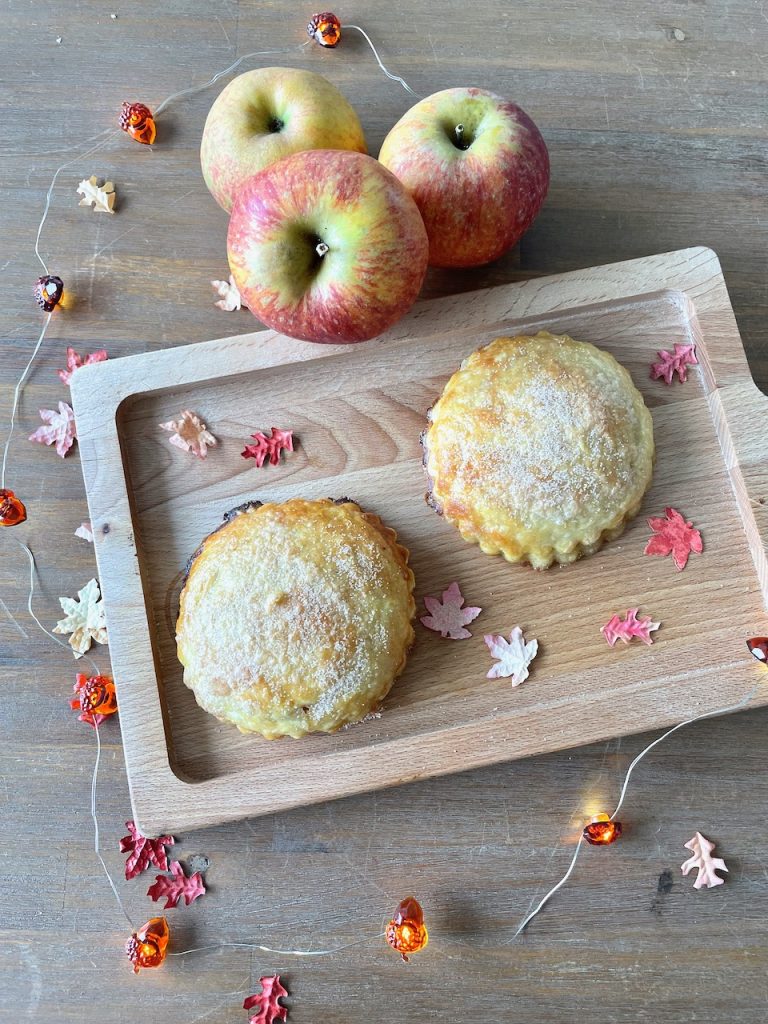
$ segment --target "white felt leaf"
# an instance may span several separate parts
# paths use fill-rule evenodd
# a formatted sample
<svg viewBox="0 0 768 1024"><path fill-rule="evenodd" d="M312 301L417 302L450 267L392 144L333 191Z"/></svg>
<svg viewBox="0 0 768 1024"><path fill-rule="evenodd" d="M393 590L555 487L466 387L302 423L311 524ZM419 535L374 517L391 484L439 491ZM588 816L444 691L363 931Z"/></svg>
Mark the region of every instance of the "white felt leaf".
<svg viewBox="0 0 768 1024"><path fill-rule="evenodd" d="M99 185L99 179L95 174L88 179L81 180L76 192L83 197L80 201L79 206L93 206L94 212L101 212L114 213L114 206L116 199L114 184L110 181L106 181L103 185Z"/></svg>
<svg viewBox="0 0 768 1024"><path fill-rule="evenodd" d="M77 599L66 597L58 598L66 617L57 622L52 632L59 634L71 634L68 641L74 652L75 658L81 657L91 646L92 641L103 644L108 643L108 638L104 608L100 596L100 588L96 579L92 579L78 592Z"/></svg>
<svg viewBox="0 0 768 1024"><path fill-rule="evenodd" d="M212 280L211 285L220 297L219 301L215 302L216 306L225 311L233 311L242 309L242 298L231 274L228 281Z"/></svg>
<svg viewBox="0 0 768 1024"><path fill-rule="evenodd" d="M715 848L715 844L708 840L701 833L696 832L692 839L685 844L685 848L691 850L693 855L681 865L682 875L687 876L693 869L697 869L697 876L694 882L694 888L699 889L703 887L714 887L724 883L724 879L716 874L718 870L728 872L724 859L710 856Z"/></svg>
<svg viewBox="0 0 768 1024"><path fill-rule="evenodd" d="M487 678L511 677L512 686L518 686L529 676L528 667L537 654L539 642L535 639L526 642L521 628L516 626L512 631L508 642L502 635L486 635L484 639L492 657L497 659L497 664L493 665L487 674Z"/></svg>

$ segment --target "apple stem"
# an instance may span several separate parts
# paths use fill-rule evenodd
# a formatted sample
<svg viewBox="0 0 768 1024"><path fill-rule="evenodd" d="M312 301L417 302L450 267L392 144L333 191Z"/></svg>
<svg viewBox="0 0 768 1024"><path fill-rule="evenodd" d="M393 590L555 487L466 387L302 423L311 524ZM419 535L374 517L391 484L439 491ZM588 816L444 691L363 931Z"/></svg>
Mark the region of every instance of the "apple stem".
<svg viewBox="0 0 768 1024"><path fill-rule="evenodd" d="M325 243L321 241L316 245L315 250L318 256L322 258L329 250L329 246Z"/></svg>
<svg viewBox="0 0 768 1024"><path fill-rule="evenodd" d="M464 133L465 129L463 124L460 123L455 126L455 136L457 144L460 146L463 144L464 138Z"/></svg>

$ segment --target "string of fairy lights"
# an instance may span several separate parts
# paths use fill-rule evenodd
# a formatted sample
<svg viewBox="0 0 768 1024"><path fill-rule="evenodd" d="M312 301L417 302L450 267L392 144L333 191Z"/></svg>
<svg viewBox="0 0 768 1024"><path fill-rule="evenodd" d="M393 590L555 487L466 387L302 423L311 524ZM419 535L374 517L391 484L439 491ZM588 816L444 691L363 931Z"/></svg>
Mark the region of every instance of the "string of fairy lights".
<svg viewBox="0 0 768 1024"><path fill-rule="evenodd" d="M8 432L4 443L0 479L0 527L15 527L26 521L27 511L22 498L6 485L7 465L23 387L40 352L57 307L65 308L65 283L51 271L39 248L43 229L49 214L54 190L61 173L77 161L103 150L122 131L140 144L153 145L157 137L157 118L172 104L209 88L250 59L300 52L313 42L332 48L338 45L344 31L357 31L370 48L382 73L416 99L418 95L404 79L388 70L368 34L361 26L341 24L336 15L326 13L313 16L308 25L309 40L298 46L249 52L212 76L207 82L173 93L152 110L143 103L124 103L119 115L119 127L105 129L85 141L94 145L63 163L56 170L49 185L35 240L35 253L45 273L34 284L35 301L46 316L30 356L14 388ZM422 908L413 896L402 901L385 931L325 950L276 949L256 942L222 942L169 953L170 931L165 917L155 917L135 928L101 853L97 803L97 781L102 749L99 727L103 719L117 710L114 687L111 677L100 675L96 664L89 658L94 675L82 678L74 704L78 705L83 719L94 725L97 749L91 788L91 811L94 833L94 850L120 908L132 930L125 950L135 969L159 967L167 956L178 957L226 948L247 948L282 956L307 957L330 956L382 937L405 959L427 946L428 935ZM517 939L550 900L569 881L584 845L607 846L620 839L622 828L617 816L624 803L630 779L638 764L661 743L678 730L699 721L745 708L758 690L757 685L737 703L691 717L664 732L637 755L627 769L614 812L597 815L582 830L565 873L520 922L510 941ZM37 565L30 547L19 542L29 562L28 612L39 628L58 645L68 646L43 625L33 608ZM757 637L747 642L751 653L764 664L768 659L768 639Z"/></svg>

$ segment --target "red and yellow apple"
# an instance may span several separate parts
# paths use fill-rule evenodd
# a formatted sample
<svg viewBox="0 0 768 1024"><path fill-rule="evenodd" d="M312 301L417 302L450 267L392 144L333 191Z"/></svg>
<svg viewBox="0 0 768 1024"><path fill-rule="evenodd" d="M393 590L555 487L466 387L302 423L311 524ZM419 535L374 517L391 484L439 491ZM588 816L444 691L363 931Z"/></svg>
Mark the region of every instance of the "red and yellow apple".
<svg viewBox="0 0 768 1024"><path fill-rule="evenodd" d="M340 149L366 153L367 149L361 125L356 112L335 86L318 74L306 70L272 67L250 71L239 76L227 85L214 102L207 117L201 144L201 164L206 185L220 206L230 211L238 187L249 177L290 154L309 149Z"/></svg>
<svg viewBox="0 0 768 1024"><path fill-rule="evenodd" d="M370 156L345 151L315 150L290 155L250 178L236 193L228 234L228 263L244 302L260 321L283 334L313 342L336 343L359 342L376 336L400 319L415 301L426 273L429 247L426 231L416 204L396 177Z"/></svg>
<svg viewBox="0 0 768 1024"><path fill-rule="evenodd" d="M464 267L481 265L497 258L520 239L539 211L549 186L549 160L546 145L536 125L520 107L491 92L476 88L454 88L438 92L416 103L395 125L385 139L378 159L402 181L417 203L425 223L430 243L429 264L440 267Z"/></svg>

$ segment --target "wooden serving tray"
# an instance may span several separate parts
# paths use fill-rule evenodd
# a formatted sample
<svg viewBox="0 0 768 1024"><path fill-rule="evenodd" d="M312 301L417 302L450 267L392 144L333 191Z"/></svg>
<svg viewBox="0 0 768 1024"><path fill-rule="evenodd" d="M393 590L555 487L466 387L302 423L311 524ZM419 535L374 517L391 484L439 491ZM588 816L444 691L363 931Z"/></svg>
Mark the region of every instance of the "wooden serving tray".
<svg viewBox="0 0 768 1024"><path fill-rule="evenodd" d="M738 701L764 672L746 652L745 638L768 631L766 540L768 536L768 400L752 382L717 258L710 250L697 248L422 303L387 336L359 346L317 346L262 332L91 365L75 375L72 389L118 694L127 768L136 820L146 833L198 827L663 726ZM242 734L203 712L185 687L175 654L174 625L182 573L189 556L229 509L249 499L280 500L292 496L350 496L393 526L412 554L417 603L458 579L468 603L484 607L470 640L449 641L418 626L408 667L387 699L382 716L335 734L272 742ZM573 566L538 572L485 555L426 507L419 441L427 410L464 356L501 333L531 332L543 328L588 340L611 351L630 371L653 413L658 454L654 480L639 517L615 543ZM679 508L703 533L706 550L678 574L671 560L644 556L648 516L669 505ZM530 679L520 688L485 676L491 663L482 634L507 633L518 624L541 645ZM203 462L172 447L158 425L186 407L198 412L221 442ZM652 648L638 643L610 650L599 630L612 614L637 605L663 623ZM275 426L293 429L301 443L278 467L257 468L239 454L251 431ZM676 341L695 342L700 362L684 385L649 380L649 364ZM752 703L768 703L768 685Z"/></svg>

